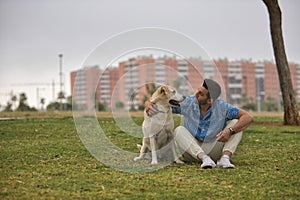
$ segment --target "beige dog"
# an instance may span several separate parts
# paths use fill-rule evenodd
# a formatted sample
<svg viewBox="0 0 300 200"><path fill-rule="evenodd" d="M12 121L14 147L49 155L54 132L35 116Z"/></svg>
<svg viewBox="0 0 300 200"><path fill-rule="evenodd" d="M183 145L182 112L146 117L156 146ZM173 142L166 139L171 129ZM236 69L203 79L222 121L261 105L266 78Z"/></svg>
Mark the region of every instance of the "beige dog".
<svg viewBox="0 0 300 200"><path fill-rule="evenodd" d="M147 152L151 151L152 160L151 164L158 164L158 158L162 158L166 161L174 161L178 163L182 163L178 158L175 149L173 130L174 130L174 122L171 107L174 106L181 106L178 104L186 98L175 91L174 89L168 86L161 86L154 92L150 99L150 102L155 103L157 107L158 113L150 117L147 114L145 108L144 115L144 119L142 127L144 137L140 151L140 155L133 160L136 161L145 158ZM169 151L173 152L170 155L165 153Z"/></svg>

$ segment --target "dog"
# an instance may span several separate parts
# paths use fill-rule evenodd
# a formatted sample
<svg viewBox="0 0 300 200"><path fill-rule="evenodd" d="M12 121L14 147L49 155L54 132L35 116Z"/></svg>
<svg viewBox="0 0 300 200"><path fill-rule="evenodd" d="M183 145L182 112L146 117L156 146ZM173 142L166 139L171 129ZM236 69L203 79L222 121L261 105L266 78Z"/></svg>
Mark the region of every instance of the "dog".
<svg viewBox="0 0 300 200"><path fill-rule="evenodd" d="M139 156L134 158L134 161L137 161L141 159L145 159L147 156L147 152L151 151L151 157L152 161L151 164L158 164L158 158L166 159L164 160L169 161L174 161L177 163L183 163L179 159L175 150L174 136L173 132L174 128L174 122L171 107L180 106L180 102L181 102L186 98L176 91L176 90L169 86L161 86L154 92L149 101L153 103L157 106L157 112L159 112L151 117L147 115L146 107L144 113L144 120L142 125L143 137L142 146L138 145L138 148L140 148L140 152ZM166 150L172 153L165 154Z"/></svg>

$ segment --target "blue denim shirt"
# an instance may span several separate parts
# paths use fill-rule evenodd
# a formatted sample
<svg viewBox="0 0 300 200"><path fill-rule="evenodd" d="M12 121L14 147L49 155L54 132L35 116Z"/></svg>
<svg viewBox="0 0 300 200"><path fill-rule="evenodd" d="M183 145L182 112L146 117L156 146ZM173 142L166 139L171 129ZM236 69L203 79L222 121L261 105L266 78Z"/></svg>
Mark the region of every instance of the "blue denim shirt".
<svg viewBox="0 0 300 200"><path fill-rule="evenodd" d="M180 114L184 115L184 125L195 138L201 142L210 142L215 140L218 133L225 128L228 120L236 119L238 116L239 110L240 109L232 105L219 98L215 100L210 108L204 116L201 115L199 106L195 96L193 95L188 97L181 103L179 107L172 108L173 113Z"/></svg>

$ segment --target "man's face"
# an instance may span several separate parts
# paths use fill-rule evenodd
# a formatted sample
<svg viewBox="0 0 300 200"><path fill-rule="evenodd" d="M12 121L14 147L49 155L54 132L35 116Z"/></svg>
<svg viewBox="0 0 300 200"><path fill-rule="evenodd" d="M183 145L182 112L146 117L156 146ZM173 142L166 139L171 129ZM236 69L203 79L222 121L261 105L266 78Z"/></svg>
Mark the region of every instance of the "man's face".
<svg viewBox="0 0 300 200"><path fill-rule="evenodd" d="M197 90L195 94L195 96L197 100L199 105L205 105L210 102L208 102L209 100L207 96L208 92L208 91L205 87L201 86L197 89Z"/></svg>

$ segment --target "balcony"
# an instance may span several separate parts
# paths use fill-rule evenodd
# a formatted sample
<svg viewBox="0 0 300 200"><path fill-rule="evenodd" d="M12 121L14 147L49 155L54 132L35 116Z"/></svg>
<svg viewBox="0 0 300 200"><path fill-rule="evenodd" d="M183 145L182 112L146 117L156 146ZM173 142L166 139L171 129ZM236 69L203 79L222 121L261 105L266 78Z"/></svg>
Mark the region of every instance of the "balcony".
<svg viewBox="0 0 300 200"><path fill-rule="evenodd" d="M241 99L242 97L242 95L240 94L230 94L231 99L235 99L233 100L237 99Z"/></svg>
<svg viewBox="0 0 300 200"><path fill-rule="evenodd" d="M242 83L229 83L228 86L228 88L242 88Z"/></svg>
<svg viewBox="0 0 300 200"><path fill-rule="evenodd" d="M242 74L238 73L240 74L232 74L228 75L229 81L232 80L237 80L241 81L242 79Z"/></svg>
<svg viewBox="0 0 300 200"><path fill-rule="evenodd" d="M229 70L229 74L232 73L241 73L242 69L241 71L241 68L233 68L229 67L228 72Z"/></svg>

